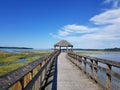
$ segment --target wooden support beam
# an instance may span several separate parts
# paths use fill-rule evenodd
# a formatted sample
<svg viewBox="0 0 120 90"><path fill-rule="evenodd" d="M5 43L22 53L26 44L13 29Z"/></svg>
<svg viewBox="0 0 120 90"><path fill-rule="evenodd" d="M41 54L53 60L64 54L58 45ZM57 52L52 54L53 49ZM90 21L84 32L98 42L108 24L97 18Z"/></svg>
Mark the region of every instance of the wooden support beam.
<svg viewBox="0 0 120 90"><path fill-rule="evenodd" d="M32 78L32 73L30 71L28 74L24 76L24 87L27 85Z"/></svg>
<svg viewBox="0 0 120 90"><path fill-rule="evenodd" d="M98 77L98 72L97 74L98 70L98 67L97 69L98 63L97 61L94 61L94 66L95 64L94 69L94 78L96 83L97 83Z"/></svg>
<svg viewBox="0 0 120 90"><path fill-rule="evenodd" d="M90 73L89 71L91 77L93 74L93 61L94 60L90 59L90 64L91 62L90 67Z"/></svg>
<svg viewBox="0 0 120 90"><path fill-rule="evenodd" d="M86 57L84 57L85 62L84 63L84 73L86 73Z"/></svg>
<svg viewBox="0 0 120 90"><path fill-rule="evenodd" d="M17 81L13 86L13 90L22 90L22 86L23 87L20 81Z"/></svg>
<svg viewBox="0 0 120 90"><path fill-rule="evenodd" d="M78 57L79 65L79 66L82 71L82 57L76 56Z"/></svg>
<svg viewBox="0 0 120 90"><path fill-rule="evenodd" d="M111 75L110 74L106 72L106 90L111 90ZM110 72L111 70L111 65L107 64L106 66L106 70L107 68Z"/></svg>
<svg viewBox="0 0 120 90"><path fill-rule="evenodd" d="M69 52L68 55L69 57L70 55L71 59L74 59L74 64L76 64L77 61L75 59L80 60L78 61L80 62L81 57L82 59L83 64L84 62L84 67L80 69L86 74L87 74L88 78L89 77L101 86L103 86L101 87L105 89L103 90L111 90L111 88L113 88L111 84L112 84L116 85L114 86L118 88L117 89L119 88L119 84L114 84L114 83L118 83L116 82L113 83L113 81L112 83L111 78L114 77L118 79L120 78L120 74L115 70L113 69L112 71L112 67L119 68L120 68L120 63L115 61L112 61L104 59L97 58L89 56L83 55L78 55L79 58L77 59L77 56L76 58L75 53ZM103 74L103 77L105 73L106 75L107 76L102 78L105 79L106 79L106 84L101 81L99 77L98 79L98 73L99 75L102 74ZM86 65L89 65L90 67L90 71L86 71ZM98 70L102 71L102 73L99 74L98 72ZM103 66L102 65L102 64L106 65L106 68ZM97 64L100 63L99 65ZM81 66L81 63L80 64Z"/></svg>

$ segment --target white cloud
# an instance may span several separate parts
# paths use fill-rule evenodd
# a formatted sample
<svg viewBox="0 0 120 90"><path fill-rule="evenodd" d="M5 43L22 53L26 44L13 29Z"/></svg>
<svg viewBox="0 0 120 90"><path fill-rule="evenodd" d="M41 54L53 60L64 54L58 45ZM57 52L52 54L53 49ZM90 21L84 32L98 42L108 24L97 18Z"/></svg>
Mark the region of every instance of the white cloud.
<svg viewBox="0 0 120 90"><path fill-rule="evenodd" d="M73 24L71 25L65 25L60 31L59 29L58 35L60 36L64 36L77 34L82 33L80 34L85 33L93 32L97 30L97 28L91 28L86 26Z"/></svg>
<svg viewBox="0 0 120 90"><path fill-rule="evenodd" d="M73 24L65 25L63 28L59 30L57 34L52 34L52 36L56 37L54 38L65 39L73 43L75 43L76 47L89 48L97 48L114 47L120 47L120 18L120 8L115 9L109 10L94 16L91 19L90 17L90 21L92 21L92 24L95 24L95 26L91 27L83 25L79 25ZM97 23L97 27L96 25Z"/></svg>
<svg viewBox="0 0 120 90"><path fill-rule="evenodd" d="M120 6L120 0L105 0L104 3L105 4L112 4L112 8L119 8Z"/></svg>
<svg viewBox="0 0 120 90"><path fill-rule="evenodd" d="M95 16L90 19L90 21L93 21L94 23L99 25L104 24L117 24L118 23L119 25L120 21L120 9L112 9L114 10L109 10L101 14Z"/></svg>

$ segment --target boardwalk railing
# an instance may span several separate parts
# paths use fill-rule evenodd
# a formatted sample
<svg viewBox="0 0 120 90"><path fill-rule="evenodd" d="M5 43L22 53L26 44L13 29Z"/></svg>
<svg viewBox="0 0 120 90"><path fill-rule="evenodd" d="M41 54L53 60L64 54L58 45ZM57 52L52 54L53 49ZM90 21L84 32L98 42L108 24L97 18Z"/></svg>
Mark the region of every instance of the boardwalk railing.
<svg viewBox="0 0 120 90"><path fill-rule="evenodd" d="M120 88L120 62L118 62L102 59L88 56L78 55L74 53L68 53L67 57L77 66L89 77L97 83L103 87L103 89L108 90L119 90Z"/></svg>
<svg viewBox="0 0 120 90"><path fill-rule="evenodd" d="M7 75L0 76L0 90L39 90L41 88L41 84L44 83L45 76L47 69L49 69L51 63L53 63L58 56L60 52L59 51L55 51L47 56L43 57L38 60L34 61L31 63L30 63L27 65L17 69L18 70L15 70L6 74Z"/></svg>

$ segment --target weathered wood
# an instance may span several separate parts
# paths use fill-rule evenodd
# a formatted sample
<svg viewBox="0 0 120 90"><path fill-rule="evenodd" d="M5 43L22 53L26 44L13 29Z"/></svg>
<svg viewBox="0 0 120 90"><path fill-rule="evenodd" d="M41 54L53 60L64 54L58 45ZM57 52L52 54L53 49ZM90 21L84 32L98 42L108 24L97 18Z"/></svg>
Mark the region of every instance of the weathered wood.
<svg viewBox="0 0 120 90"><path fill-rule="evenodd" d="M85 62L84 63L84 73L86 73L86 58L84 58Z"/></svg>
<svg viewBox="0 0 120 90"><path fill-rule="evenodd" d="M41 69L41 65L40 63L37 67L37 71L39 71Z"/></svg>
<svg viewBox="0 0 120 90"><path fill-rule="evenodd" d="M73 64L69 61L77 61L71 58L70 56L70 59L68 55L67 58L65 58L66 54L67 53L61 53L58 58L58 70L57 85L57 89L52 89L55 90L103 90L96 85L96 84L91 82L85 75L86 74L84 74L80 71L81 70L77 68L76 65Z"/></svg>
<svg viewBox="0 0 120 90"><path fill-rule="evenodd" d="M90 79L92 79L97 83L99 84L107 90L111 90L111 77L114 77L119 79L120 77L120 73L118 73L114 71L112 71L111 67L115 67L120 68L120 62L113 61L102 59L89 56L81 55L76 55L79 57L78 59L77 57L78 61L80 57L81 58L83 58L82 61L84 64L84 66L83 71L86 72L85 74L90 77L92 78ZM106 75L106 85L99 80L98 77L98 70L103 71ZM74 59L76 59L75 55L75 53L68 53L68 56ZM88 73L86 70L86 65L89 65L90 66L90 70ZM107 67L106 68L100 65L100 64L98 66L98 63L100 63L107 65ZM75 60L72 61L75 62Z"/></svg>
<svg viewBox="0 0 120 90"><path fill-rule="evenodd" d="M98 79L97 80L98 73L97 75L98 69L97 70L98 62L96 61L94 61L94 66L95 64L94 69L94 77L96 84ZM95 68L95 66L96 66L96 67Z"/></svg>
<svg viewBox="0 0 120 90"><path fill-rule="evenodd" d="M108 73L106 73L106 90L111 90L111 75ZM107 64L106 67L108 70L111 70L111 65Z"/></svg>
<svg viewBox="0 0 120 90"><path fill-rule="evenodd" d="M91 63L90 66L90 75L92 78L93 74L93 60L91 58L90 63Z"/></svg>
<svg viewBox="0 0 120 90"><path fill-rule="evenodd" d="M78 66L82 71L82 58L78 56L77 55Z"/></svg>
<svg viewBox="0 0 120 90"><path fill-rule="evenodd" d="M42 82L44 85L45 73L46 75L45 71L46 67L47 67L51 64L49 63L52 63L54 60L59 54L59 52L55 53L51 58L52 59L49 58L45 59L49 61L45 63L46 62L42 62L46 64L41 64L44 65L40 70L30 82L25 88L25 90L30 90L31 88L35 88L32 90L36 89L35 90L39 89L37 88L40 87L39 90L41 87ZM36 83L36 82L40 82L40 83ZM39 86L37 85L39 84ZM49 59L51 60L48 60ZM52 62L51 62L51 61L52 61Z"/></svg>
<svg viewBox="0 0 120 90"><path fill-rule="evenodd" d="M108 64L112 66L114 66L120 68L120 62L113 61L104 59L94 57L88 56L82 55L84 56L80 55L78 56L85 57L90 60L91 59L95 61L102 62L100 63Z"/></svg>
<svg viewBox="0 0 120 90"><path fill-rule="evenodd" d="M5 90L10 87L16 82L26 75L27 73L31 71L40 63L46 58L44 57L43 57L35 61L33 61L33 62L28 64L28 65L21 67L15 70L4 75L0 77L0 84L1 90Z"/></svg>
<svg viewBox="0 0 120 90"><path fill-rule="evenodd" d="M42 82L41 77L42 76L39 76L35 83L34 87L35 88L31 90L40 90L41 84L41 80Z"/></svg>
<svg viewBox="0 0 120 90"><path fill-rule="evenodd" d="M13 86L13 90L22 90L22 85L20 81L17 81Z"/></svg>
<svg viewBox="0 0 120 90"><path fill-rule="evenodd" d="M49 64L47 63L55 58L53 57L57 57L58 56L60 52L58 51L54 51L56 52L53 52L47 56L43 57L42 57L39 59L28 64L28 65L21 67L17 69L2 76L0 76L0 90L7 90L9 88L13 88L13 90L20 90L18 89L23 90L27 85L28 87L28 85L32 79L36 76L37 73L41 70L41 63L43 68L42 69L45 69L45 67L46 64Z"/></svg>
<svg viewBox="0 0 120 90"><path fill-rule="evenodd" d="M30 71L28 74L24 76L24 87L27 85L32 78L32 75Z"/></svg>

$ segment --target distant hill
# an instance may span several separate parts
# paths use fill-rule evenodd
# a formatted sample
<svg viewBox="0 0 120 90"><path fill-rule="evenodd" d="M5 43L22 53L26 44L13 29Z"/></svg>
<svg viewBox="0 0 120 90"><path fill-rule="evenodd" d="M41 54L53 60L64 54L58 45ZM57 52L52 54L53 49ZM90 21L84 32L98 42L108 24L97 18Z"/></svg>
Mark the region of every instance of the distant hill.
<svg viewBox="0 0 120 90"><path fill-rule="evenodd" d="M21 47L0 47L0 49L33 49L33 48Z"/></svg>

